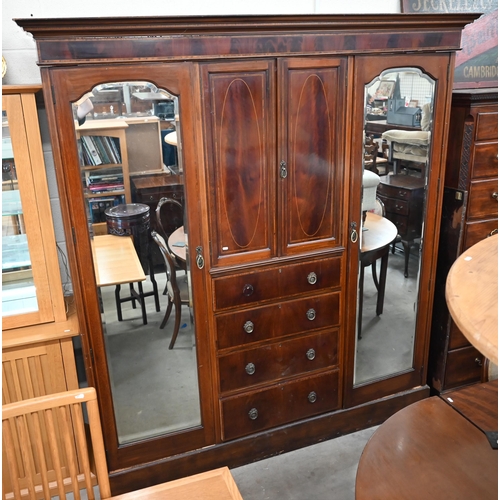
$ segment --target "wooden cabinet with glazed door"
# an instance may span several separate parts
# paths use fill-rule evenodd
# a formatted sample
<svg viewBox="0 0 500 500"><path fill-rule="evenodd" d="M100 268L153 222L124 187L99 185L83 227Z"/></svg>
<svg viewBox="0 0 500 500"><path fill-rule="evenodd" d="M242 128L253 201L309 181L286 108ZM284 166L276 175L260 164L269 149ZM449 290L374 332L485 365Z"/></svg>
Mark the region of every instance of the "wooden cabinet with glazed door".
<svg viewBox="0 0 500 500"><path fill-rule="evenodd" d="M78 382L72 338L79 335L79 326L72 297L64 298L55 239L35 96L42 86L2 86L2 154L3 158L2 201L2 322L2 405L31 398L78 388ZM4 468L3 481L4 492L12 491L8 474ZM7 458L3 456L3 468L7 467Z"/></svg>
<svg viewBox="0 0 500 500"><path fill-rule="evenodd" d="M430 394L425 382L429 324L442 183L444 152L437 146L446 140L454 52L459 48L462 28L478 16L470 14L444 15L382 15L357 16L276 16L103 19L96 23L85 19L23 20L17 22L36 37L46 96L50 96L49 119L61 189L77 303L83 319L84 343L89 383L97 387L108 454L111 485L114 494L223 465L236 466L379 423L399 409ZM179 118L178 143L181 148L185 201L184 227L188 236L188 283L192 283L193 325L185 350L196 354L194 371L200 384L195 392L199 410L193 423L181 429L122 437L119 419L149 412L161 414L169 402L178 407L187 397L169 399L168 380L150 377L140 394L157 394L153 403L141 405L140 412L124 412L117 397L131 379L168 364L168 349L155 348L144 356L128 357L141 369L118 371L108 353L126 346L125 328L112 332L110 323L103 329L91 256L91 250L78 171L72 104L96 85L117 85L154 88L178 100ZM363 235L361 207L364 133L367 93L376 82L398 76L423 82L422 106L427 95L433 98L433 125L425 201L423 238L416 261L422 265L409 307L419 303L415 317L401 323L408 343L403 364L363 378L358 370L372 366L368 349L368 361L363 363L356 337L360 240ZM168 335L153 330L150 335L128 333L139 349L157 334L160 347ZM386 345L375 334L371 338L377 347ZM382 320L391 320L387 303ZM133 395L126 392L121 401L130 402ZM362 335L365 347L370 335Z"/></svg>

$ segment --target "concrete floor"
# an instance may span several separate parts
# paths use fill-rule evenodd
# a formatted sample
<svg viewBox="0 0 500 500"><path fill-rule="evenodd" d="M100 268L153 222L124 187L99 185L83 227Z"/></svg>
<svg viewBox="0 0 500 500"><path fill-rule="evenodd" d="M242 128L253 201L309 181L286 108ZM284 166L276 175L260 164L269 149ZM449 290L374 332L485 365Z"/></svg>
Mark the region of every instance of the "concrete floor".
<svg viewBox="0 0 500 500"><path fill-rule="evenodd" d="M355 500L355 480L358 462L365 445L377 428L373 427L364 430L301 449L230 470L244 500Z"/></svg>

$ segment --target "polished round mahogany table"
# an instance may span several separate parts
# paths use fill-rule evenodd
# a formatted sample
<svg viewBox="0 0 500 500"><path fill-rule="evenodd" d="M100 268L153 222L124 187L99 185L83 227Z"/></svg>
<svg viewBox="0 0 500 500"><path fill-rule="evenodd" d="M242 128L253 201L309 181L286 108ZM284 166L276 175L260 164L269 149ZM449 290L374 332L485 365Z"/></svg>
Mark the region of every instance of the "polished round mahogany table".
<svg viewBox="0 0 500 500"><path fill-rule="evenodd" d="M460 255L451 268L448 275L446 285L446 300L451 315L456 324L467 340L487 358L498 365L498 235L494 235L479 242Z"/></svg>

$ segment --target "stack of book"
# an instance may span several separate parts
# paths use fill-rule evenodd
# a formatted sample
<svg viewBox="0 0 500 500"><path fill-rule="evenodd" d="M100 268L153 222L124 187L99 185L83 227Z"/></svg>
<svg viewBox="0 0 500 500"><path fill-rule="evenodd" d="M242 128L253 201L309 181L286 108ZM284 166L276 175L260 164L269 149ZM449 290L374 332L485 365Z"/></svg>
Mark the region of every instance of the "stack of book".
<svg viewBox="0 0 500 500"><path fill-rule="evenodd" d="M105 136L90 136L82 135L80 142L80 160L83 165L97 166L103 164L121 164L121 157L119 139Z"/></svg>
<svg viewBox="0 0 500 500"><path fill-rule="evenodd" d="M85 171L85 181L87 190L92 194L99 194L117 191L122 191L124 188L124 179L122 171L113 172L98 170L100 171Z"/></svg>

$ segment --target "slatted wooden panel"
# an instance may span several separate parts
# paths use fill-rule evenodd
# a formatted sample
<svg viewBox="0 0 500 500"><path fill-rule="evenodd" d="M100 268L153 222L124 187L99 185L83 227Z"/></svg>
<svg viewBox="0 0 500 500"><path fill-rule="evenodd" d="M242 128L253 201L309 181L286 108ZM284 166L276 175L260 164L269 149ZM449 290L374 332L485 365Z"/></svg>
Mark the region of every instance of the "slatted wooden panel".
<svg viewBox="0 0 500 500"><path fill-rule="evenodd" d="M2 404L4 405L24 400L78 388L74 358L71 346L71 339L60 339L41 343L8 349L4 349L2 353ZM9 481L10 476L8 470L9 461L4 448L2 452L2 479L4 491L12 491L12 485ZM11 430L14 449L16 454L16 460L20 467L22 458L21 456L18 435L14 426ZM59 440L54 441L60 448L61 458L63 467L67 466L66 454ZM40 485L41 478L39 474L40 466L36 459L32 465L36 472L35 481ZM56 416L56 436L59 432L60 424ZM54 469L54 465L49 459L48 466L50 471ZM50 481L54 479L54 472L49 472ZM44 435L44 443L49 443L48 439ZM29 427L29 432L33 434L33 428Z"/></svg>
<svg viewBox="0 0 500 500"><path fill-rule="evenodd" d="M4 405L2 410L3 428L3 456L7 463L3 471L8 475L11 488L7 489L4 480L3 498L27 498L31 500L48 499L55 495L63 499L70 490L76 500L80 500L81 495L80 489L84 490L89 500L95 499L93 488L97 481L92 471L96 469L100 487L101 498L109 498L110 494L102 436L95 392L92 388L54 394ZM95 463L90 459L93 455L89 453L88 442L82 408L86 401L92 446L96 459Z"/></svg>

